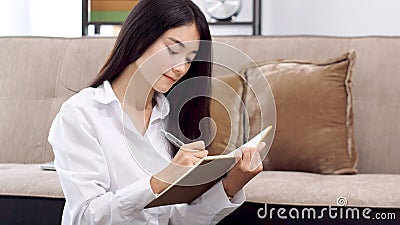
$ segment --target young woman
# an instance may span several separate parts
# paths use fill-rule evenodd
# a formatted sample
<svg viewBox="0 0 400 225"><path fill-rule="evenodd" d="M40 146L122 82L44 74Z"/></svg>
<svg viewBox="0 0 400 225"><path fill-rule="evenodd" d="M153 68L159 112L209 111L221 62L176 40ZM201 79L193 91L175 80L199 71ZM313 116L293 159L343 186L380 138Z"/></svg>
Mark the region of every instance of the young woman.
<svg viewBox="0 0 400 225"><path fill-rule="evenodd" d="M180 148L172 146L161 133L165 120L173 114L178 114L178 124L171 123L164 128L180 137L196 140L200 137L199 123L202 118L209 117L209 99L204 97L195 98L180 108L178 113L174 111L179 103L179 95L167 95L174 88L180 88L180 96L190 94L193 88L184 87L183 82L201 76L206 80L197 84L195 90L208 94L210 90L211 62L195 60L199 58L210 58L211 52L210 46L200 41L212 41L205 17L191 0L141 0L126 19L111 54L90 87L83 89L65 102L53 122L48 139L52 146L55 156L55 164L66 200L62 221L63 224L215 224L239 206L245 199L242 189L245 184L262 170L262 164L250 169L250 162L253 157L260 160L258 151L264 147L264 142L257 148L246 148L237 163L224 179L215 185L192 203L149 208L143 208L168 186L164 175L170 173L177 166L190 167L208 154L203 141L195 141L184 145ZM173 65L156 79L150 78L140 68L145 62L152 63L151 56L158 54L160 60L154 62L173 62L174 57L183 56L185 62ZM161 154L169 163L164 169L157 173L150 174L136 157L142 153L150 164L158 164L157 158L153 160L152 155ZM124 115L128 114L133 126L126 126ZM153 64L154 69L160 65ZM183 135L179 136L178 128ZM129 84L136 87L130 89ZM159 54L164 51L169 54ZM128 139L130 144L125 144Z"/></svg>

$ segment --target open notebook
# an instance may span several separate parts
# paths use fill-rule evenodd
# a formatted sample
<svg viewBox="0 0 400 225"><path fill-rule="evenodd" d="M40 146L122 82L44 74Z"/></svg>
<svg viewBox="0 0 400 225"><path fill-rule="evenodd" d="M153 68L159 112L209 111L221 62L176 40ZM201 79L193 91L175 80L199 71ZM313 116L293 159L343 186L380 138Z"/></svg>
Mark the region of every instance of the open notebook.
<svg viewBox="0 0 400 225"><path fill-rule="evenodd" d="M243 145L226 155L206 156L189 170L181 176L172 184L161 193L157 195L156 199L149 203L145 208L149 208L159 206L183 203L191 203L209 189L223 177L235 164L235 155L240 154L244 147L254 147L262 141L263 141L272 128L272 126L269 126Z"/></svg>

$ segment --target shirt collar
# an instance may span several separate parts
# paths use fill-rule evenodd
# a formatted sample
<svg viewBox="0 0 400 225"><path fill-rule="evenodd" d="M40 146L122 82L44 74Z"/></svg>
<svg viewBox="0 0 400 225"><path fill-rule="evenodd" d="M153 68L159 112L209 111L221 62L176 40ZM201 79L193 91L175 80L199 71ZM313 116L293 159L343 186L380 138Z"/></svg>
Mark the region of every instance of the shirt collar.
<svg viewBox="0 0 400 225"><path fill-rule="evenodd" d="M156 92L154 95L154 99L155 98L157 104L156 105L153 109L155 114L157 115L154 115L163 119L168 115L170 111L170 107L168 99L166 98L164 94Z"/></svg>
<svg viewBox="0 0 400 225"><path fill-rule="evenodd" d="M103 104L109 104L114 101L119 101L114 92L109 81L107 80L103 82L104 83L100 85L96 88L95 95L95 99L99 102Z"/></svg>
<svg viewBox="0 0 400 225"><path fill-rule="evenodd" d="M119 103L119 101L115 94L109 81L107 80L100 85L96 88L95 95L95 99L99 102L103 104L109 104L115 101ZM152 118L154 118L153 120L157 119L158 118L165 119L165 118L169 113L170 109L170 105L168 100L163 93L155 92L154 97L156 101L156 105L153 109Z"/></svg>

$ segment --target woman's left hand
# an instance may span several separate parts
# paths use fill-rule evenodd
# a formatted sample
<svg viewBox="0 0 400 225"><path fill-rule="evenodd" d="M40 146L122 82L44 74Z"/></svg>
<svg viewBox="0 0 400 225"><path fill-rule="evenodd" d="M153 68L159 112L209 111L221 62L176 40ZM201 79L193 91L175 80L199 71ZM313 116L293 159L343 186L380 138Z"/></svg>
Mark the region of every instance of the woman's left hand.
<svg viewBox="0 0 400 225"><path fill-rule="evenodd" d="M227 195L232 197L240 190L254 177L260 172L262 171L263 167L261 158L259 153L266 145L263 141L254 148L245 148L241 157L239 157L237 162L230 172L229 170L227 175L222 182Z"/></svg>

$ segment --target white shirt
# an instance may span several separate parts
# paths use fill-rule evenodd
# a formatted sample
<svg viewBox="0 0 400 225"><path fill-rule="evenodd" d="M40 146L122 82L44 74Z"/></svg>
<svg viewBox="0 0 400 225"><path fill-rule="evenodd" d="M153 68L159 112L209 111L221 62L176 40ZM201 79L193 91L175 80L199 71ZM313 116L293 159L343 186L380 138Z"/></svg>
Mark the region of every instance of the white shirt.
<svg viewBox="0 0 400 225"><path fill-rule="evenodd" d="M191 204L180 204L143 209L147 204L157 197L151 190L150 182L151 174L166 166L172 159L166 138L161 134L160 130L162 123L169 111L169 105L163 93L155 95L157 104L153 109L145 136L141 135L130 120L126 120L120 102L116 97L109 82L105 82L97 88L86 88L70 98L63 104L52 124L48 139L53 148L55 156L55 165L66 200L61 224L102 224L209 224L215 224L245 201L245 197L242 189L231 201L227 198L221 180ZM159 165L148 169L141 160L147 160L152 165Z"/></svg>

